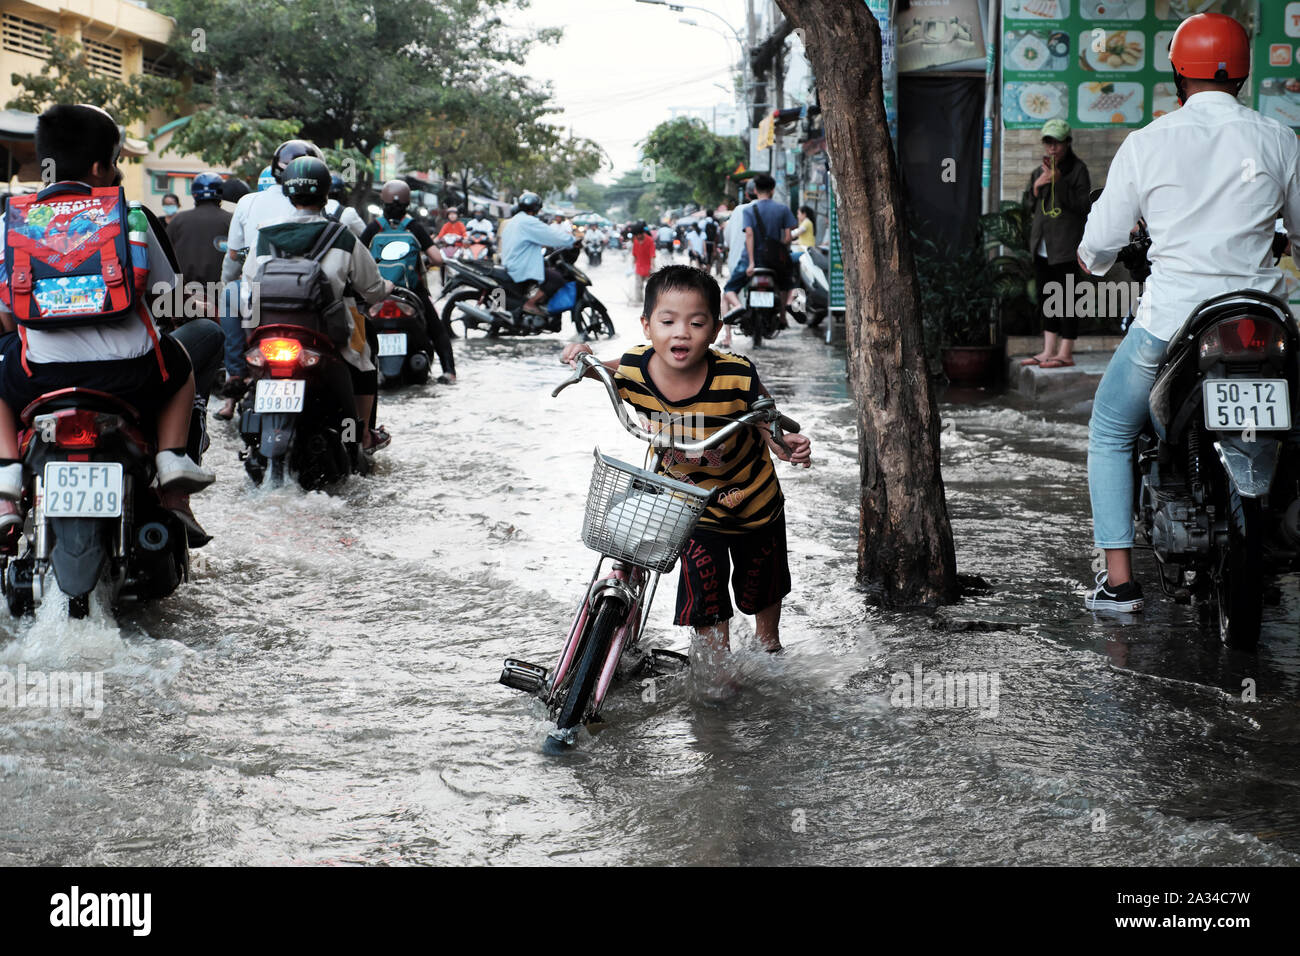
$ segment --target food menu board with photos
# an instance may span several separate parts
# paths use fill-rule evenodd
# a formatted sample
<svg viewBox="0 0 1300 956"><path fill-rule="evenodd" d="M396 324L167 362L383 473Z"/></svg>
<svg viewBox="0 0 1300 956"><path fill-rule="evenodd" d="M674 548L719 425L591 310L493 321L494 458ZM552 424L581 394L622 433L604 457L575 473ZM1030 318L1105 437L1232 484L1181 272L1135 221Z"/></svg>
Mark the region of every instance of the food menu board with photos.
<svg viewBox="0 0 1300 956"><path fill-rule="evenodd" d="M1174 32L1182 19L1200 12L1220 12L1234 17L1250 29L1254 22L1256 0L1006 0L1003 15L1003 116L1005 128L1039 128L1049 118L1064 118L1073 128L1136 127L1178 107L1168 49Z"/></svg>
<svg viewBox="0 0 1300 956"><path fill-rule="evenodd" d="M1260 27L1254 51L1253 66L1257 92L1256 107L1261 113L1300 131L1300 3L1289 0L1264 0L1259 7Z"/></svg>

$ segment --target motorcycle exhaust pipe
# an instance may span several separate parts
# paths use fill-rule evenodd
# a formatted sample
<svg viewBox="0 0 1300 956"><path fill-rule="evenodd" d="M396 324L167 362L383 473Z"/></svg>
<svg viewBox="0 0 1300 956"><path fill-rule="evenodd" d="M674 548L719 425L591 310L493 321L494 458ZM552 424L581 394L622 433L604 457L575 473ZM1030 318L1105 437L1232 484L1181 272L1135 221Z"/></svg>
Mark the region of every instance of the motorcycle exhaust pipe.
<svg viewBox="0 0 1300 956"><path fill-rule="evenodd" d="M158 522L148 522L137 531L137 541L141 549L152 552L160 552L166 549L169 542L170 535L166 526Z"/></svg>
<svg viewBox="0 0 1300 956"><path fill-rule="evenodd" d="M413 353L408 359L412 373L420 374L429 368L429 357L423 353Z"/></svg>

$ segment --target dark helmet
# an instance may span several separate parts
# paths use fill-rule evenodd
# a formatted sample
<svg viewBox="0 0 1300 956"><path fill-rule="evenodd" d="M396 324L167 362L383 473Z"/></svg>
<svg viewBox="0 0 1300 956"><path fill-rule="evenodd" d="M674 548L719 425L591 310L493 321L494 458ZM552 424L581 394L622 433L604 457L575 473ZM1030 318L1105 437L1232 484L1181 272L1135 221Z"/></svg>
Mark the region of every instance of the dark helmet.
<svg viewBox="0 0 1300 956"><path fill-rule="evenodd" d="M341 200L345 198L346 192L346 185L340 174L332 173L330 178L331 180L331 186L329 192L329 197Z"/></svg>
<svg viewBox="0 0 1300 956"><path fill-rule="evenodd" d="M401 180L390 180L384 184L381 190L381 203L386 204L394 204L409 205L411 197L411 191L409 185Z"/></svg>
<svg viewBox="0 0 1300 956"><path fill-rule="evenodd" d="M330 173L324 161L313 156L301 156L292 160L281 173L281 185L289 199L298 204L305 199L312 205L323 205L328 196L330 185Z"/></svg>
<svg viewBox="0 0 1300 956"><path fill-rule="evenodd" d="M224 198L224 178L218 173L214 171L205 171L195 176L191 184L191 194L195 202L208 201L219 201Z"/></svg>
<svg viewBox="0 0 1300 956"><path fill-rule="evenodd" d="M300 157L309 156L324 161L323 152L315 145L309 141L298 139L293 139L280 144L274 152L271 164L272 171L277 181L283 183L283 174L288 165L295 159Z"/></svg>
<svg viewBox="0 0 1300 956"><path fill-rule="evenodd" d="M517 203L518 209L522 212L535 215L541 210L543 203L542 198L537 194L530 191L525 191L519 198Z"/></svg>

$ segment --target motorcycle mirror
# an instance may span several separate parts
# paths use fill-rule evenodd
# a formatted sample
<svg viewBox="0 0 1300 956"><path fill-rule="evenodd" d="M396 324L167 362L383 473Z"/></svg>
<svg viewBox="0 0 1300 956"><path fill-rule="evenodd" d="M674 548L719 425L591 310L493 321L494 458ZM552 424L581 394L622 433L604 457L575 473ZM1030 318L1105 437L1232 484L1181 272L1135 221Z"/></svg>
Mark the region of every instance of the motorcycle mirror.
<svg viewBox="0 0 1300 956"><path fill-rule="evenodd" d="M387 261L394 261L399 260L406 256L412 248L410 243L401 240L397 240L386 244L381 253L380 259Z"/></svg>

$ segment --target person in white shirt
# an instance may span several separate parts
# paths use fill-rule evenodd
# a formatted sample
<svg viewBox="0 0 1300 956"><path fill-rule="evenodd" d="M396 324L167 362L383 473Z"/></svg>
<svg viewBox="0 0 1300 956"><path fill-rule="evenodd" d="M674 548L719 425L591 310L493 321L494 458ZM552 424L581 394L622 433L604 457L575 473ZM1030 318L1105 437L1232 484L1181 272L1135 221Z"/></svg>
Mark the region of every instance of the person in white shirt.
<svg viewBox="0 0 1300 956"><path fill-rule="evenodd" d="M479 232L491 239L495 237L495 224L484 207L480 207L474 210L474 216L465 223L467 233Z"/></svg>
<svg viewBox="0 0 1300 956"><path fill-rule="evenodd" d="M327 219L341 223L359 238L365 232L366 224L354 208L342 202L346 197L346 185L342 177L336 173L332 173L330 195L324 209L324 214Z"/></svg>
<svg viewBox="0 0 1300 956"><path fill-rule="evenodd" d="M1131 612L1142 609L1142 594L1131 570L1133 475L1132 456L1136 439L1147 422L1149 393L1168 344L1196 305L1213 296L1244 288L1280 295L1285 283L1272 254L1275 219L1280 211L1293 243L1300 238L1300 144L1292 130L1238 103L1236 96L1249 73L1249 39L1242 25L1222 14L1198 14L1181 23L1170 50L1182 107L1129 135L1113 159L1102 195L1090 213L1078 254L1081 267L1098 276L1111 269L1139 217L1146 222L1152 241L1149 252L1152 269L1130 330L1109 364L1096 393L1090 427L1088 471L1096 547L1106 552L1106 568L1085 600L1085 608Z"/></svg>

